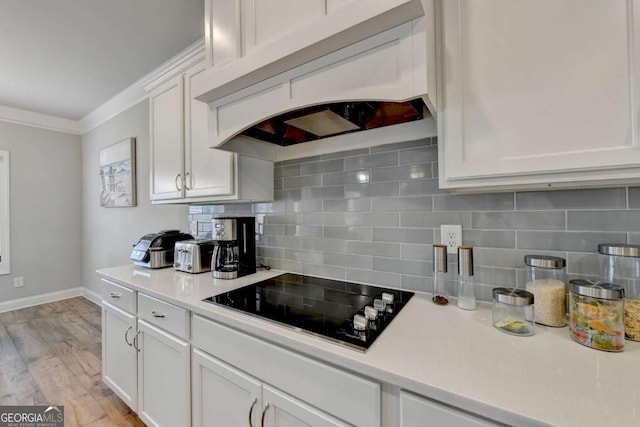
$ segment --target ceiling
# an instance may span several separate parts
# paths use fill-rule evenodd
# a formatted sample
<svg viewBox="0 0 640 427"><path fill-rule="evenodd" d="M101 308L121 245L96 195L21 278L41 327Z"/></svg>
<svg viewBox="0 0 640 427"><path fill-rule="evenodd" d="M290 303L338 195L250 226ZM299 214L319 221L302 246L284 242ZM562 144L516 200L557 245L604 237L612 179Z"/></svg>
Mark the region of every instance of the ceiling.
<svg viewBox="0 0 640 427"><path fill-rule="evenodd" d="M74 120L80 119L176 54L202 37L204 30L204 0L0 0L0 105L8 106Z"/></svg>

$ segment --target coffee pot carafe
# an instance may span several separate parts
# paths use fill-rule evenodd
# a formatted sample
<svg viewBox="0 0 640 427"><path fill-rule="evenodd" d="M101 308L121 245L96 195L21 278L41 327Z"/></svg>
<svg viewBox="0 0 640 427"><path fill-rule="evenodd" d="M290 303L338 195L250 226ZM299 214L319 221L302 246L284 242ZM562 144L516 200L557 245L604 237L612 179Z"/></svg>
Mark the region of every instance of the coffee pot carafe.
<svg viewBox="0 0 640 427"><path fill-rule="evenodd" d="M214 277L225 278L224 275L229 275L237 277L238 265L238 247L232 242L226 241L228 242L220 242L216 244L212 257L212 265L214 266L213 270L218 273L217 277L214 273Z"/></svg>
<svg viewBox="0 0 640 427"><path fill-rule="evenodd" d="M212 255L212 274L214 278L229 279L233 279L257 272L256 271L255 230L255 218L251 217L221 217L219 218L214 218L212 222L213 227L212 238L216 241L216 245Z"/></svg>

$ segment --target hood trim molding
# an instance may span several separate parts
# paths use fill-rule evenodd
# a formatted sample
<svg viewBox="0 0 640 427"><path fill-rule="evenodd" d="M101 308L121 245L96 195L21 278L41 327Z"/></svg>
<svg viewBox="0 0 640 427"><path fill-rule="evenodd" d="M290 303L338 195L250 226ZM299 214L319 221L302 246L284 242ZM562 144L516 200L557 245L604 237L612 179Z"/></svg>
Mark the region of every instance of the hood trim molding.
<svg viewBox="0 0 640 427"><path fill-rule="evenodd" d="M220 149L275 162L326 154L395 143L417 140L437 136L437 127L436 120L432 117L421 120L359 132L335 136L285 147L241 135L232 139Z"/></svg>

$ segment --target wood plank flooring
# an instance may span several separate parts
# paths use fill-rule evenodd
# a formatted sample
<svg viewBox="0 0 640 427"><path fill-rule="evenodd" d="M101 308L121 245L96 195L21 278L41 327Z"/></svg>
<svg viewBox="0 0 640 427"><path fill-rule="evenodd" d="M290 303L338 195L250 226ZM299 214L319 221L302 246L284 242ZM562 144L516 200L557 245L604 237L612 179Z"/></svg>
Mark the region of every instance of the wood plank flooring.
<svg viewBox="0 0 640 427"><path fill-rule="evenodd" d="M65 405L65 427L80 426L126 426L145 427L144 423L101 381L101 307L82 297L78 297L0 314L0 405Z"/></svg>

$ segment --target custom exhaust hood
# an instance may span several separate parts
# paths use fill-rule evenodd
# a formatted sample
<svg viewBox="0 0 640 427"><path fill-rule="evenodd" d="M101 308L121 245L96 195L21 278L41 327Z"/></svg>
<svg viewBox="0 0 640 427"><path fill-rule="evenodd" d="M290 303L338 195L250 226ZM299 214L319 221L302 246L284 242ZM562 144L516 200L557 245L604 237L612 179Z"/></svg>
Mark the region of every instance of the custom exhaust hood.
<svg viewBox="0 0 640 427"><path fill-rule="evenodd" d="M225 66L211 67L194 81L192 93L197 99L208 103L210 147L277 161L428 137L436 134L435 114L435 55L434 0L351 0L354 16L361 16L365 11L373 13L371 5L381 4L386 7L385 12L372 17L365 14L362 24L347 26L337 33L329 28L336 18L329 21L318 20L316 29L311 24L286 36ZM317 42L298 48L293 47L288 55L273 54L266 62L256 65L260 58L269 58L270 49L283 51L282 44L294 44L297 39L308 37L308 32L316 34ZM335 34L323 38L322 32Z"/></svg>

